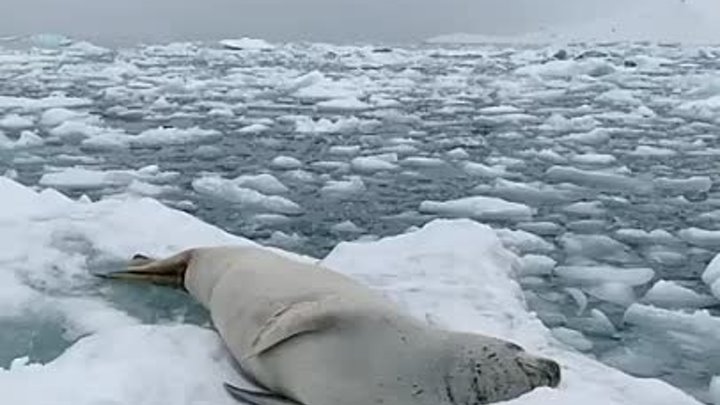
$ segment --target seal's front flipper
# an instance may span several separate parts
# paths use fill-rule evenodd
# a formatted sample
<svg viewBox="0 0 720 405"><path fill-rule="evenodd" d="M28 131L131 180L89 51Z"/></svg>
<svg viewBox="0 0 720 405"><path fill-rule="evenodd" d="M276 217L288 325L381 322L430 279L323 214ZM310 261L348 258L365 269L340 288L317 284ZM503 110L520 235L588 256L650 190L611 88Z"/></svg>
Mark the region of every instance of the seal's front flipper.
<svg viewBox="0 0 720 405"><path fill-rule="evenodd" d="M231 397L238 401L251 405L303 405L298 402L275 393L269 392L260 392L243 389L224 382L224 387Z"/></svg>
<svg viewBox="0 0 720 405"><path fill-rule="evenodd" d="M327 296L322 298L298 302L282 307L267 320L259 330L252 343L252 350L246 358L257 356L289 340L301 335L325 330L335 325L339 321L338 308L342 303L336 296Z"/></svg>

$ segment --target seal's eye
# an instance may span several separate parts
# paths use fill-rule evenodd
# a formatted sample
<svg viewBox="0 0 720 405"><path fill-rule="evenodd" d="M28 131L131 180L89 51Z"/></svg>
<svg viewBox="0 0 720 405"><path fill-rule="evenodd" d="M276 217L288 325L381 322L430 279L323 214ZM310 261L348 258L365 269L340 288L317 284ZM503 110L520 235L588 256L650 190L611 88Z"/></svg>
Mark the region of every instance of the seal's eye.
<svg viewBox="0 0 720 405"><path fill-rule="evenodd" d="M506 343L506 347L514 351L521 352L525 350L520 346L511 342L507 342L509 343Z"/></svg>

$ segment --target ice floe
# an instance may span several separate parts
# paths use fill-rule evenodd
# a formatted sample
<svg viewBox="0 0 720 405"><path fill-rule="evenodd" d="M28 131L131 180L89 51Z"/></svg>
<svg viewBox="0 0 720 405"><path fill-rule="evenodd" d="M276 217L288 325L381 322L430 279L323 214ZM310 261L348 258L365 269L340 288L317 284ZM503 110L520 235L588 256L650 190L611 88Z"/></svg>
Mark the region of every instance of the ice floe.
<svg viewBox="0 0 720 405"><path fill-rule="evenodd" d="M191 217L147 199L116 199L94 203L74 202L52 191L38 193L6 179L0 179L0 188L9 208L2 213L5 232L0 235L15 240L3 253L3 260L15 267L16 273L4 273L3 308L19 304L32 308L41 308L50 293L30 287L12 274L27 274L55 285L78 289L76 294L88 295L89 305L75 305L72 297L55 297L51 304L61 311L70 310L62 322L71 322L75 319L117 319L97 323L55 359L40 363L19 356L8 369L0 370L0 382L5 400L32 405L46 403L48 399L82 405L111 400L149 405L171 401L177 404L205 403L232 404L232 400L222 391L222 381L240 381L216 333L203 327L170 323L143 325L92 292L97 288L86 266L99 258L121 260L139 251L160 256L192 245L244 244L253 242L231 235ZM660 381L634 378L567 349L525 307L519 288L511 276L513 256L502 248L492 229L467 220L455 221L436 221L413 233L372 242L341 244L322 262L388 294L420 318L455 329L485 333L518 342L530 350L556 359L563 365L564 381L558 390L540 389L508 403L530 405L551 402L614 405L689 405L698 403L688 396ZM86 389L88 380L98 389ZM3 317L11 316L6 309Z"/></svg>

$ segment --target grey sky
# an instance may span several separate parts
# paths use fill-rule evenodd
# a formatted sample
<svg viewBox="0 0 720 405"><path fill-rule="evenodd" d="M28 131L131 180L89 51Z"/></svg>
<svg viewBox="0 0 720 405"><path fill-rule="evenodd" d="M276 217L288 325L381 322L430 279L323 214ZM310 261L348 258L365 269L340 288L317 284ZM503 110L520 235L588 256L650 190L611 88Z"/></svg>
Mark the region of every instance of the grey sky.
<svg viewBox="0 0 720 405"><path fill-rule="evenodd" d="M313 40L335 42L394 42L417 41L436 35L457 32L467 32L483 34L509 34L531 31L546 25L607 15L624 0L0 0L0 36L52 32L81 37L104 43L123 43L250 36L276 40Z"/></svg>

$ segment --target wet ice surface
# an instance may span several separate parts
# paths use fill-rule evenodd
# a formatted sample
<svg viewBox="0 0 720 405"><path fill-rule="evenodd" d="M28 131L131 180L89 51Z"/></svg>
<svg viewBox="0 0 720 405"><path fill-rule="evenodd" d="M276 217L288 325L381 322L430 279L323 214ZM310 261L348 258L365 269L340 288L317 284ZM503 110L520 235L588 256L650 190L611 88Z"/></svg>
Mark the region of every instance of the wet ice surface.
<svg viewBox="0 0 720 405"><path fill-rule="evenodd" d="M560 48L384 48L232 41L225 44L177 44L110 51L84 43L49 49L9 43L0 55L0 172L27 185L57 188L71 197L92 199L129 194L150 196L249 239L321 257L342 240L369 239L403 233L440 216L473 218L495 227L505 246L524 257L518 270L527 301L560 342L638 376L662 378L707 401L712 377L720 374L720 345L717 341L720 288L717 260L707 267L720 248L720 137L720 80L717 76L719 48L642 45L572 46L559 53ZM0 321L0 328L14 333L0 335L0 361L4 367L21 354L40 360L52 359L74 338L56 324L11 317ZM203 321L203 313L187 303L184 312L153 313L133 299L141 293L131 288L112 290L118 306L138 316ZM158 290L148 301L183 301L184 297Z"/></svg>

